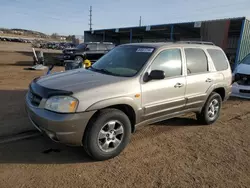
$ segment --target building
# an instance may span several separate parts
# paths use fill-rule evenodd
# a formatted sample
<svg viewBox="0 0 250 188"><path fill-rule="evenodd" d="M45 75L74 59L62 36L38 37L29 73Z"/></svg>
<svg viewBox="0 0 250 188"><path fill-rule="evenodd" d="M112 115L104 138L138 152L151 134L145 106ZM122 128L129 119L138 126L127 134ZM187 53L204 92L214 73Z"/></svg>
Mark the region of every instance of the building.
<svg viewBox="0 0 250 188"><path fill-rule="evenodd" d="M250 52L250 21L244 17L237 18L233 18L213 20L199 21L195 22L177 23L154 25L120 28L107 29L87 31L84 32L84 42L100 42L104 41L111 42L118 44L140 42L155 42L174 41L178 41L182 40L185 41L189 40L194 41L207 41L212 42L217 45L221 47L226 53L231 63L232 64L241 60Z"/></svg>

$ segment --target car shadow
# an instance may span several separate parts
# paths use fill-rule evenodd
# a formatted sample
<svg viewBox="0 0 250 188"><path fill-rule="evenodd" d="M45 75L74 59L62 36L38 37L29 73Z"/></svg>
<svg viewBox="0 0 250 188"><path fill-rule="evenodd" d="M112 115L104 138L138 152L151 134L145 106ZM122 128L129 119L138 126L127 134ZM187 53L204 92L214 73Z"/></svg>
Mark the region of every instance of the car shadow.
<svg viewBox="0 0 250 188"><path fill-rule="evenodd" d="M94 162L86 153L82 147L71 147L63 145L64 144L55 143L48 138L42 135L35 137L4 144L0 144L0 163L4 164L8 163L9 164L17 164L15 163L22 164L58 164L79 163L83 163Z"/></svg>
<svg viewBox="0 0 250 188"><path fill-rule="evenodd" d="M202 126L196 119L189 117L176 117L174 118L173 118L159 122L152 124L155 125L166 126L170 127L179 126Z"/></svg>
<svg viewBox="0 0 250 188"><path fill-rule="evenodd" d="M33 66L33 61L18 61L14 64L12 65L16 66Z"/></svg>
<svg viewBox="0 0 250 188"><path fill-rule="evenodd" d="M231 98L230 96L228 100L231 101L250 101L250 99L248 99L236 97L231 96Z"/></svg>

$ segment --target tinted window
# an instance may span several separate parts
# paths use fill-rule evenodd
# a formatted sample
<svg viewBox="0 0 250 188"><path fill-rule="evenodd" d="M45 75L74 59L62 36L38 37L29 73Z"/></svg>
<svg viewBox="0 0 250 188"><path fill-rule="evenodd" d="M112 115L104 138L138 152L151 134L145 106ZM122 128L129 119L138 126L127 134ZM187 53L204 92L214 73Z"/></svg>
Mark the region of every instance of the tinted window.
<svg viewBox="0 0 250 188"><path fill-rule="evenodd" d="M182 68L181 53L179 49L168 49L170 50L165 50L161 52L160 53L155 59L151 67L151 70L161 70L165 72L165 76L168 77L178 76L182 75Z"/></svg>
<svg viewBox="0 0 250 188"><path fill-rule="evenodd" d="M107 50L106 45L102 44L99 44L98 46L98 50L104 51Z"/></svg>
<svg viewBox="0 0 250 188"><path fill-rule="evenodd" d="M89 44L88 43L87 48L89 48L89 50L94 51L92 50L97 50L97 44Z"/></svg>
<svg viewBox="0 0 250 188"><path fill-rule="evenodd" d="M212 59L216 69L218 71L226 70L228 67L228 65L227 60L225 56L221 50L211 49L209 49L207 50Z"/></svg>
<svg viewBox="0 0 250 188"><path fill-rule="evenodd" d="M204 72L208 71L208 63L207 58L205 53L202 49L188 48L189 49L185 49L185 52L187 64L187 74L201 73Z"/></svg>
<svg viewBox="0 0 250 188"><path fill-rule="evenodd" d="M81 50L86 48L86 44L82 43L83 44L79 44L76 48L80 50Z"/></svg>
<svg viewBox="0 0 250 188"><path fill-rule="evenodd" d="M101 72L105 74L109 74L119 76L131 77L138 73L148 60L154 51L154 48L148 47L133 46L127 45L128 46L123 46L117 47L110 51L99 59L97 62L95 62L90 70L97 71Z"/></svg>

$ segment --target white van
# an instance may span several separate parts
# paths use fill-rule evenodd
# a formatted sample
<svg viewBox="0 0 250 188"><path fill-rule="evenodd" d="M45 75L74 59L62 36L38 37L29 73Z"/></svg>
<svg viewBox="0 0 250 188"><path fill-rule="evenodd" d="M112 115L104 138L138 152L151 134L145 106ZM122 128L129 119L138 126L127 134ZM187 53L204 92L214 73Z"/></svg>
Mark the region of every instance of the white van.
<svg viewBox="0 0 250 188"><path fill-rule="evenodd" d="M248 54L237 66L233 73L233 74L235 81L232 87L232 92L231 96L233 96L250 99L250 54Z"/></svg>

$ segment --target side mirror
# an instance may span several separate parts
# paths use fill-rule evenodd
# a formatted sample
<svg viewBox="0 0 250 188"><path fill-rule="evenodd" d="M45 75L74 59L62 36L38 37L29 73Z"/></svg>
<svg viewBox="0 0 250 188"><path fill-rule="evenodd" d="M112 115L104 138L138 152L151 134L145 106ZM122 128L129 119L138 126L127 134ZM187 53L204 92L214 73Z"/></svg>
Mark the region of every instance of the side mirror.
<svg viewBox="0 0 250 188"><path fill-rule="evenodd" d="M149 75L149 78L152 79L158 80L166 78L165 77L165 72L161 70L152 70Z"/></svg>
<svg viewBox="0 0 250 188"><path fill-rule="evenodd" d="M86 47L85 51L89 51L91 49L87 48Z"/></svg>
<svg viewBox="0 0 250 188"><path fill-rule="evenodd" d="M165 72L160 70L152 70L149 75L147 72L144 76L143 80L146 82L150 81L151 80L157 80L164 79L165 77Z"/></svg>

